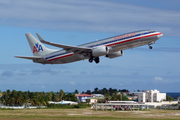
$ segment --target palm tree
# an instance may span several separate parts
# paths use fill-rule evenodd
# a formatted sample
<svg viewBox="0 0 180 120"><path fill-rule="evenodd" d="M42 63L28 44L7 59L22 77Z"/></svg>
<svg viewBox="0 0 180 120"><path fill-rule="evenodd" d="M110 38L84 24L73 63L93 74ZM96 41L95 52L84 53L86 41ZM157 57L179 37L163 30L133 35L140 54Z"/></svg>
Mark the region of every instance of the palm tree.
<svg viewBox="0 0 180 120"><path fill-rule="evenodd" d="M23 97L20 95L19 94L16 98L16 102L19 106L22 102L23 100Z"/></svg>
<svg viewBox="0 0 180 120"><path fill-rule="evenodd" d="M8 95L9 94L10 94L11 91L9 89L6 91Z"/></svg>
<svg viewBox="0 0 180 120"><path fill-rule="evenodd" d="M98 91L98 87L97 87L94 89L96 94Z"/></svg>
<svg viewBox="0 0 180 120"><path fill-rule="evenodd" d="M30 104L34 106L35 104L33 99L30 99L29 102L32 103Z"/></svg>
<svg viewBox="0 0 180 120"><path fill-rule="evenodd" d="M9 97L7 93L5 92L3 92L3 96L1 98L1 102L5 105L9 104L8 101Z"/></svg>
<svg viewBox="0 0 180 120"><path fill-rule="evenodd" d="M10 97L8 101L8 104L14 105L15 101L16 100L12 97Z"/></svg>
<svg viewBox="0 0 180 120"><path fill-rule="evenodd" d="M6 105L6 101L3 97L0 99L1 103L3 103L5 105Z"/></svg>
<svg viewBox="0 0 180 120"><path fill-rule="evenodd" d="M0 97L3 95L0 89Z"/></svg>
<svg viewBox="0 0 180 120"><path fill-rule="evenodd" d="M74 93L77 94L79 94L78 90L76 89Z"/></svg>
<svg viewBox="0 0 180 120"><path fill-rule="evenodd" d="M108 102L111 98L111 97L107 92L105 95L105 103L109 103Z"/></svg>
<svg viewBox="0 0 180 120"><path fill-rule="evenodd" d="M65 94L63 90L61 88L60 93L60 99L61 101L64 95Z"/></svg>

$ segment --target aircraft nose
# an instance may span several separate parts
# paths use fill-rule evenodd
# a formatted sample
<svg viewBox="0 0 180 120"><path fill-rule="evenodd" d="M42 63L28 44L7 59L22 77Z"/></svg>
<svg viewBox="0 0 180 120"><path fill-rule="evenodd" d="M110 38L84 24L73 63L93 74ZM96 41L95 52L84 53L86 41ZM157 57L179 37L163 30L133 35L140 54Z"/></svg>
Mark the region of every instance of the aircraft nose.
<svg viewBox="0 0 180 120"><path fill-rule="evenodd" d="M160 38L164 35L161 33L158 35L156 36L159 38Z"/></svg>

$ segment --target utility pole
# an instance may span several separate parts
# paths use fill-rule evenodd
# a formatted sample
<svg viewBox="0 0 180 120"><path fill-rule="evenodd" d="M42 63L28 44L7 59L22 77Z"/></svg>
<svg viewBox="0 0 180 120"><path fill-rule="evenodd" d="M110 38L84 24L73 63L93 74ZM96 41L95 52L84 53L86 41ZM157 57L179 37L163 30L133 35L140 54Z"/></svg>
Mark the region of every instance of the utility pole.
<svg viewBox="0 0 180 120"><path fill-rule="evenodd" d="M120 94L121 96L121 103L122 101L122 93Z"/></svg>

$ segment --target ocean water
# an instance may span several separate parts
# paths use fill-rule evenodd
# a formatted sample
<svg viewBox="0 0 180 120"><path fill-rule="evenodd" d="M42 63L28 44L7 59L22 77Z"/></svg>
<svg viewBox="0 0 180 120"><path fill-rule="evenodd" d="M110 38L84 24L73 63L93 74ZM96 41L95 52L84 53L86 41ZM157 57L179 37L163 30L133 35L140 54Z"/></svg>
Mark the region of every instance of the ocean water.
<svg viewBox="0 0 180 120"><path fill-rule="evenodd" d="M170 95L172 97L175 99L178 99L176 98L180 97L180 93L178 92L166 92L166 96Z"/></svg>

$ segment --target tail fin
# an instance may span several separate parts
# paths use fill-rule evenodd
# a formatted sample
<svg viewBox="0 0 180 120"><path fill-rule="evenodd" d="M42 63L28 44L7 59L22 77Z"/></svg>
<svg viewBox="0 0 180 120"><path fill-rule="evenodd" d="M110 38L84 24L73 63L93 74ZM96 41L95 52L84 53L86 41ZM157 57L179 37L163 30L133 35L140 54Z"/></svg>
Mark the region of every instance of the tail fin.
<svg viewBox="0 0 180 120"><path fill-rule="evenodd" d="M34 56L43 56L52 52L55 52L56 50L49 49L47 48L39 41L30 33L26 33L28 34L25 34L29 44Z"/></svg>

